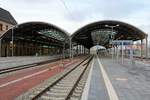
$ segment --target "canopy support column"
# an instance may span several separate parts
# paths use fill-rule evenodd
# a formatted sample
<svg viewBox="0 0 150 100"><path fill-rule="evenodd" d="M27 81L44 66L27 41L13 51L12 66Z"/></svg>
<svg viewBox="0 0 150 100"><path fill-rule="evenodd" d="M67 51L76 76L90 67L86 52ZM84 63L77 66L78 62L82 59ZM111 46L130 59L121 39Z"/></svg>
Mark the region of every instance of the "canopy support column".
<svg viewBox="0 0 150 100"><path fill-rule="evenodd" d="M72 38L71 37L69 38L70 42L70 58L72 58Z"/></svg>
<svg viewBox="0 0 150 100"><path fill-rule="evenodd" d="M141 40L141 61L143 57L143 40Z"/></svg>
<svg viewBox="0 0 150 100"><path fill-rule="evenodd" d="M80 56L82 53L82 48L80 44Z"/></svg>
<svg viewBox="0 0 150 100"><path fill-rule="evenodd" d="M84 54L86 54L85 51L85 46L84 49Z"/></svg>
<svg viewBox="0 0 150 100"><path fill-rule="evenodd" d="M147 35L145 39L146 41L146 59L148 59L148 37Z"/></svg>
<svg viewBox="0 0 150 100"><path fill-rule="evenodd" d="M12 38L11 36L12 40L11 39L12 47L12 51L11 49L12 53L11 51L12 55L11 53L12 58L14 55L14 29L12 27Z"/></svg>
<svg viewBox="0 0 150 100"><path fill-rule="evenodd" d="M77 56L79 51L78 52L79 47L78 49L78 43L77 46Z"/></svg>
<svg viewBox="0 0 150 100"><path fill-rule="evenodd" d="M72 48L71 47L72 53L71 51L72 56L71 56L73 59L74 55L74 51L73 46L74 48L73 42L71 46Z"/></svg>
<svg viewBox="0 0 150 100"><path fill-rule="evenodd" d="M0 58L2 55L2 39L0 39Z"/></svg>
<svg viewBox="0 0 150 100"><path fill-rule="evenodd" d="M119 62L118 57L119 59L119 51L118 47L116 47L117 55L116 54L117 62Z"/></svg>
<svg viewBox="0 0 150 100"><path fill-rule="evenodd" d="M122 44L121 48L122 52L122 65L123 63L123 58L124 54L123 49L123 41Z"/></svg>

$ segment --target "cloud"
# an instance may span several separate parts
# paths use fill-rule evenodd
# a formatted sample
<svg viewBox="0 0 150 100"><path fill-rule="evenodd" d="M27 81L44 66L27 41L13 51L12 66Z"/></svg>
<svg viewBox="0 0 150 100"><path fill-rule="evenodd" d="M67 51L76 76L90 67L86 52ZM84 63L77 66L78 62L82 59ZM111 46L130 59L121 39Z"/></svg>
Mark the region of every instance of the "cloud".
<svg viewBox="0 0 150 100"><path fill-rule="evenodd" d="M81 21L79 22L86 20L93 17L90 16L95 15L97 16L95 17L101 17L99 18L103 17L103 19L112 19L116 18L115 19L123 17L133 13L137 11L143 10L144 9L146 4L144 3L139 2L132 0L134 1L130 0L120 0L116 1L112 0L95 0L93 3L93 0L82 0L82 2L77 2L77 1L72 3L72 1L67 1L66 5L70 6L69 7L70 14L65 15L65 17L69 19L69 20L76 21ZM71 14L72 16L69 15Z"/></svg>
<svg viewBox="0 0 150 100"><path fill-rule="evenodd" d="M105 2L101 5L103 6L99 6L97 5L95 10L95 12L98 8L99 12L102 12L104 16L104 17L108 18L106 17L110 18L108 17L113 18L118 18L125 17L123 16L129 15L135 12L135 11L139 11L143 9L145 6L144 4L137 2L133 2L132 0L128 1L130 0L119 0L116 2L113 0L106 0L109 2Z"/></svg>

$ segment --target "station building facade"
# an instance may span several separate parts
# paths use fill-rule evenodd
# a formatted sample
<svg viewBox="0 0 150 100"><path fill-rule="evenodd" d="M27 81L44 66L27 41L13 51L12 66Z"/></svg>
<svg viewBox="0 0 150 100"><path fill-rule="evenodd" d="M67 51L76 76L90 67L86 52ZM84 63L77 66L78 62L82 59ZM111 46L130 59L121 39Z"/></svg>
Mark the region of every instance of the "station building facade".
<svg viewBox="0 0 150 100"><path fill-rule="evenodd" d="M17 24L17 22L10 13L2 8L0 8L0 55L1 57L16 56L34 56L34 55L38 56L47 55L62 54L63 51L67 46L66 42L69 37L69 35L63 30L51 24L42 22L30 22L19 24Z"/></svg>
<svg viewBox="0 0 150 100"><path fill-rule="evenodd" d="M89 50L92 46L99 45L104 46L106 49L113 48L110 44L110 40L122 40L131 40L136 41L141 40L141 56L142 58L143 50L143 39L145 39L146 41L146 55L147 57L147 34L137 28L133 26L123 22L110 20L94 22L87 25L81 28L74 33L70 36L67 32L56 26L52 24L43 22L28 22L20 24L18 24L9 12L1 8L0 9L0 56L4 57L11 56L26 56L41 55L39 56L46 55L65 54L69 54L70 51L70 56L76 54L84 53ZM115 27L112 31L111 27ZM120 25L117 27L115 26Z"/></svg>
<svg viewBox="0 0 150 100"><path fill-rule="evenodd" d="M69 35L63 30L51 24L43 22L27 22L25 23L19 24L9 30L4 34L0 37L0 52L2 57L13 56L36 56L51 55L62 54L64 49L66 49L68 45L67 42L68 44Z"/></svg>

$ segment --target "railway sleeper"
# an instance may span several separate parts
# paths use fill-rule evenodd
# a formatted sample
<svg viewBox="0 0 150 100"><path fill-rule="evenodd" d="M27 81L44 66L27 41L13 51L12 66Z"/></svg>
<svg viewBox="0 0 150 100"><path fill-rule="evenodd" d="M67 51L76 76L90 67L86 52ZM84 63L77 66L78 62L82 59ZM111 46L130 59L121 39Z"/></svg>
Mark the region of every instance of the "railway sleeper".
<svg viewBox="0 0 150 100"><path fill-rule="evenodd" d="M62 97L53 97L45 96L41 96L43 97L36 99L39 100L66 100Z"/></svg>
<svg viewBox="0 0 150 100"><path fill-rule="evenodd" d="M59 93L61 92L55 93L57 92L52 92L48 91L48 93L47 91L45 95L53 97L65 97L66 95L65 91L63 94L63 92Z"/></svg>
<svg viewBox="0 0 150 100"><path fill-rule="evenodd" d="M68 100L80 100L80 98L76 97L72 97Z"/></svg>
<svg viewBox="0 0 150 100"><path fill-rule="evenodd" d="M59 90L64 89L71 89L73 87L66 87L58 86L60 87L57 86L52 87Z"/></svg>
<svg viewBox="0 0 150 100"><path fill-rule="evenodd" d="M57 93L59 93L64 92L62 93L66 92L65 93L70 91L66 89L61 90L55 89L54 90L53 88L49 90Z"/></svg>

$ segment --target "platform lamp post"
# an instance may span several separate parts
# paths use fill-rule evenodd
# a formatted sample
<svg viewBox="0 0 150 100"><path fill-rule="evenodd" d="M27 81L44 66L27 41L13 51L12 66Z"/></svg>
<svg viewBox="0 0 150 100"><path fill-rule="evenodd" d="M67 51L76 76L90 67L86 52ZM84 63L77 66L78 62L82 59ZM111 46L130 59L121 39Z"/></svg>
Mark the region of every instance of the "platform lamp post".
<svg viewBox="0 0 150 100"><path fill-rule="evenodd" d="M107 27L111 28L111 38L110 42L112 42L114 38L114 36L113 31L115 27L119 27L119 24L113 26L107 25L104 26ZM114 55L112 50L112 59L112 61L114 57L113 56Z"/></svg>
<svg viewBox="0 0 150 100"><path fill-rule="evenodd" d="M12 29L12 37L11 38L12 42L11 40L12 48L12 53L11 51L12 55L13 58L14 54L14 28L17 28L19 26L14 26Z"/></svg>

